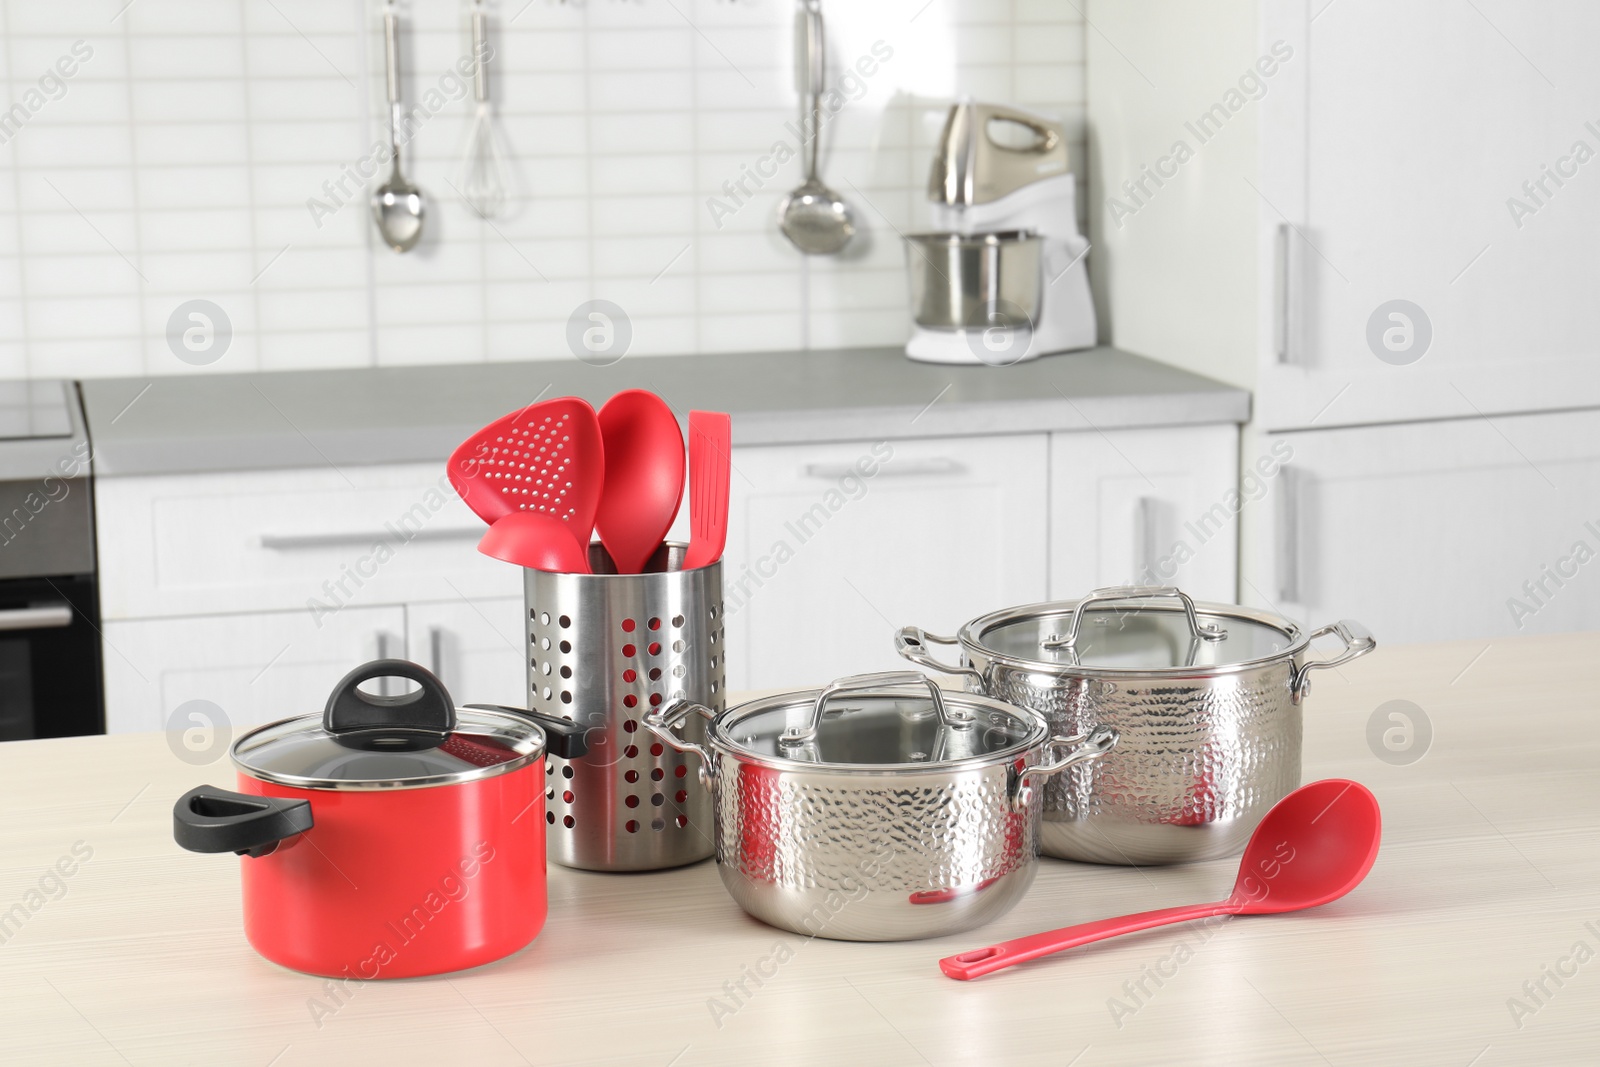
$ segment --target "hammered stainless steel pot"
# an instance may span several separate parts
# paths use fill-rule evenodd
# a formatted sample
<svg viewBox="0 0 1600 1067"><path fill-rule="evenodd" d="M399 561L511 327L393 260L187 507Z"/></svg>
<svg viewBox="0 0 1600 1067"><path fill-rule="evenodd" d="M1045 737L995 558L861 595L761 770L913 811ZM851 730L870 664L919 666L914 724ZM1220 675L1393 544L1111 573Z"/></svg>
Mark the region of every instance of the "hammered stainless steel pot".
<svg viewBox="0 0 1600 1067"><path fill-rule="evenodd" d="M1048 856L1086 862L1132 865L1184 862L1236 855L1266 812L1300 783L1302 735L1301 703L1309 691L1311 671L1337 667L1374 649L1376 641L1362 624L1346 619L1308 633L1276 614L1228 605L1198 604L1173 587L1120 587L1096 591L1083 599L1010 608L972 620L952 639L907 626L895 638L901 656L931 670L964 676L969 689L1043 715L1054 732L1072 733L1086 723L1112 727L1122 737L1114 752L1092 766L1078 767L1050 782L1046 790L1040 848ZM1338 636L1345 648L1332 659L1310 659L1310 642L1326 635ZM929 644L960 644L962 663L944 665L930 654Z"/></svg>
<svg viewBox="0 0 1600 1067"><path fill-rule="evenodd" d="M1030 712L976 695L944 692L916 671L843 678L824 689L760 698L719 714L683 701L647 715L644 725L672 747L698 755L702 779L713 795L717 865L725 887L745 911L766 923L810 936L857 941L904 940L969 930L1007 911L1027 889L1036 873L1040 809L1039 783L1075 764L1099 757L1116 745L1115 731L1098 728L1078 737L1052 737L1043 720ZM705 747L681 737L675 727L696 713L708 719Z"/></svg>

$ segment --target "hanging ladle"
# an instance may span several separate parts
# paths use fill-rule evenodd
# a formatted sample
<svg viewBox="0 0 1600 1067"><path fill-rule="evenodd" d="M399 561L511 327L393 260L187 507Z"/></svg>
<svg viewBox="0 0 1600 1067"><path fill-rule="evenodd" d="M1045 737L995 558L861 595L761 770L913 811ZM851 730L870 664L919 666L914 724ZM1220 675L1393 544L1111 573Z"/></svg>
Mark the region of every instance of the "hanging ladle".
<svg viewBox="0 0 1600 1067"><path fill-rule="evenodd" d="M825 48L820 0L801 0L795 21L797 84L805 111L802 121L806 137L802 145L807 163L806 180L785 198L780 209L780 229L798 249L807 254L835 254L842 250L856 232L851 209L837 194L820 180L818 173L822 118L821 96L824 90Z"/></svg>

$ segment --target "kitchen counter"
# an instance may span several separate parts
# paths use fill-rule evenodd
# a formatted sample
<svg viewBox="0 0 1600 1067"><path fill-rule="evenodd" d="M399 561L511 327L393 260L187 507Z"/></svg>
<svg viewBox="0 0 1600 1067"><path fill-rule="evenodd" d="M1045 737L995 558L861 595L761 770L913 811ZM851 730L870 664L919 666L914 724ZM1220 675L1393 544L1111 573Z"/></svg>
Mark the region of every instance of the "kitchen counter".
<svg viewBox="0 0 1600 1067"><path fill-rule="evenodd" d="M659 392L684 416L691 407L727 411L734 416L734 444L747 445L1121 428L1248 421L1249 393L1142 357L1103 347L1003 368L914 364L897 348L627 358L603 369L574 360L91 380L82 383L98 476L406 462L441 462L471 431L536 397L579 395L598 405L617 390L638 386Z"/></svg>
<svg viewBox="0 0 1600 1067"><path fill-rule="evenodd" d="M1384 807L1384 845L1369 879L1348 897L1310 913L1230 920L1210 931L1174 926L1102 943L965 984L941 976L939 956L1062 924L1226 896L1233 880L1234 860L1163 869L1096 868L1045 860L1034 889L1012 913L974 933L918 943L862 944L809 940L746 919L721 889L712 862L656 875L610 876L551 868L550 920L538 940L513 958L446 978L336 986L265 963L243 940L237 860L182 852L170 839L172 801L196 783L232 784L226 761L191 767L157 734L0 744L0 909L45 886L43 903L0 943L0 1062L146 1065L363 1063L731 1065L770 1064L1095 1065L1129 1063L1492 1065L1592 1061L1600 991L1600 732L1600 701L1585 674L1600 655L1600 633L1391 648L1319 678L1306 712L1306 779L1348 775L1371 785ZM1432 722L1431 748L1408 766L1390 765L1369 748L1369 717L1397 699ZM75 848L92 852L58 888L44 873Z"/></svg>

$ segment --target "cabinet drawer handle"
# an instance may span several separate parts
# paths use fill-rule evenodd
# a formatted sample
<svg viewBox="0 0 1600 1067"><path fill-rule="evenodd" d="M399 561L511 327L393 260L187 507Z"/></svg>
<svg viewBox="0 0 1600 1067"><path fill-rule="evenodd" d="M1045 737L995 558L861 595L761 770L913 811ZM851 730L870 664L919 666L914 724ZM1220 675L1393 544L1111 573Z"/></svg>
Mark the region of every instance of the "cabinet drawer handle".
<svg viewBox="0 0 1600 1067"><path fill-rule="evenodd" d="M959 474L965 472L965 466L952 459L940 457L930 459L881 464L872 478L927 476ZM836 480L851 474L861 475L855 464L841 463L812 463L804 465L801 469L802 476L809 478Z"/></svg>
<svg viewBox="0 0 1600 1067"><path fill-rule="evenodd" d="M1155 572L1158 554L1157 543L1160 501L1152 497L1142 495L1137 501L1135 513L1135 583L1154 583L1157 579Z"/></svg>
<svg viewBox="0 0 1600 1067"><path fill-rule="evenodd" d="M262 534L259 539L260 546L265 550L280 551L306 550L331 547L368 546L377 543L433 541L475 540L481 538L485 528L480 526L431 530L425 529L414 532L409 537L397 536L395 531L388 530L360 532L356 531L301 534Z"/></svg>
<svg viewBox="0 0 1600 1067"><path fill-rule="evenodd" d="M1277 273L1276 284L1277 288L1275 307L1275 353L1277 364L1286 365L1295 363L1293 336L1294 324L1293 317L1294 307L1291 226L1287 222L1278 224L1275 244Z"/></svg>
<svg viewBox="0 0 1600 1067"><path fill-rule="evenodd" d="M0 631L14 631L69 627L73 620L73 608L65 602L0 611Z"/></svg>
<svg viewBox="0 0 1600 1067"><path fill-rule="evenodd" d="M443 666L444 654L444 631L442 627L435 626L429 628L430 668L434 674L442 679L444 674Z"/></svg>
<svg viewBox="0 0 1600 1067"><path fill-rule="evenodd" d="M383 660L397 658L391 650L391 638L388 633L380 630L375 633L376 659ZM388 697L394 695L392 687L393 677L386 675L378 677L379 696Z"/></svg>
<svg viewBox="0 0 1600 1067"><path fill-rule="evenodd" d="M1286 465L1279 469L1278 510L1276 518L1276 576L1277 594L1280 600L1295 604L1301 603L1301 591L1299 551L1301 515L1299 497L1304 488L1302 472Z"/></svg>

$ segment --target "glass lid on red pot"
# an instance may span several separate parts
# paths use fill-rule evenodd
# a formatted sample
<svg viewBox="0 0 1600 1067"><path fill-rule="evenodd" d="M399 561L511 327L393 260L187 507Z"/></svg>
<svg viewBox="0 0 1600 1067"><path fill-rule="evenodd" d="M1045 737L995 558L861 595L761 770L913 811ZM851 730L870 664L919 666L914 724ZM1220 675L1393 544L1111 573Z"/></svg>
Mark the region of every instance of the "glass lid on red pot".
<svg viewBox="0 0 1600 1067"><path fill-rule="evenodd" d="M336 686L321 717L310 715L275 722L242 735L231 748L235 766L251 777L284 785L315 789L368 790L448 785L509 772L536 760L546 751L546 729L518 709L479 705L457 709L440 681L422 667L405 661L373 661L351 672ZM397 696L372 695L358 688L362 683L381 678L405 678L421 686L415 692ZM569 727L581 736L576 724L557 722L554 728Z"/></svg>
<svg viewBox="0 0 1600 1067"><path fill-rule="evenodd" d="M1292 656L1307 644L1301 628L1281 617L1236 606L1199 603L1172 587L1130 587L1099 590L1082 599L1011 609L978 619L963 630L962 638L982 652L1014 662L1111 672L1184 671L1247 665Z"/></svg>
<svg viewBox="0 0 1600 1067"><path fill-rule="evenodd" d="M1008 758L1042 743L1049 732L1043 720L1028 711L980 696L943 691L932 680L916 672L891 672L840 679L826 688L757 699L726 713L713 729L720 741L754 757L853 768L918 770L973 761Z"/></svg>

